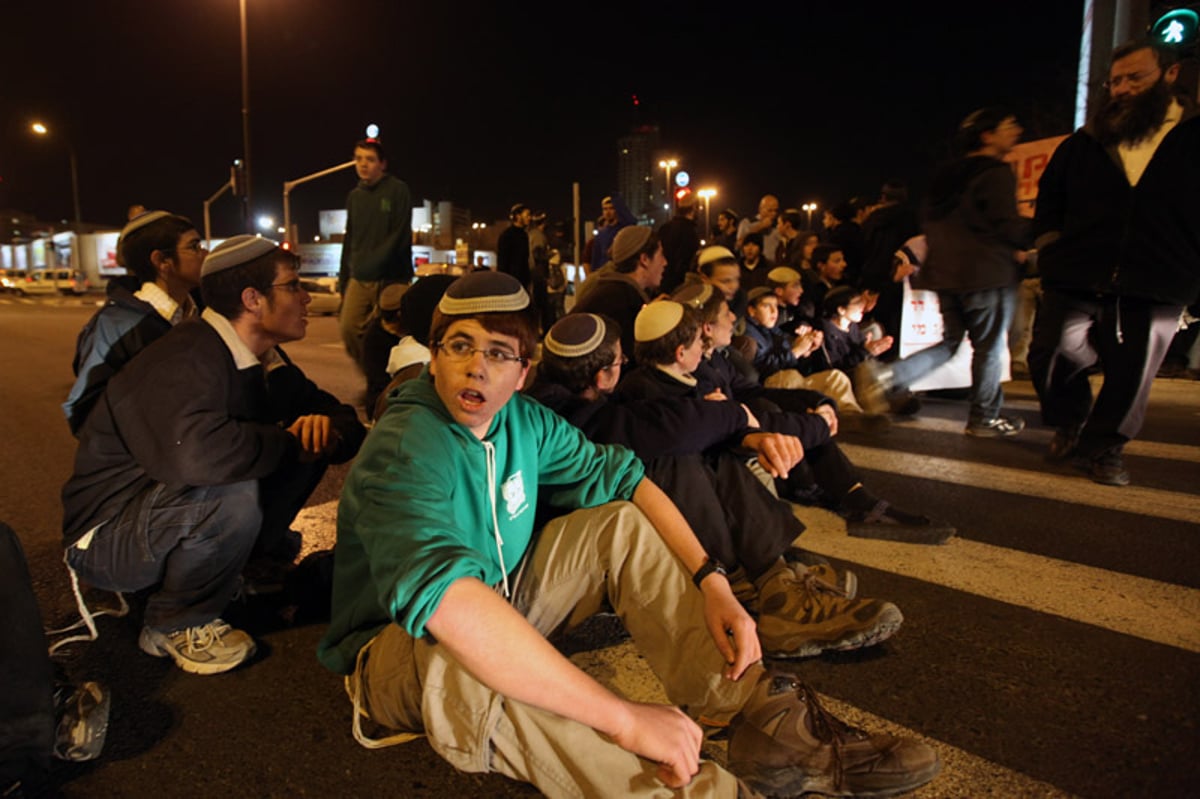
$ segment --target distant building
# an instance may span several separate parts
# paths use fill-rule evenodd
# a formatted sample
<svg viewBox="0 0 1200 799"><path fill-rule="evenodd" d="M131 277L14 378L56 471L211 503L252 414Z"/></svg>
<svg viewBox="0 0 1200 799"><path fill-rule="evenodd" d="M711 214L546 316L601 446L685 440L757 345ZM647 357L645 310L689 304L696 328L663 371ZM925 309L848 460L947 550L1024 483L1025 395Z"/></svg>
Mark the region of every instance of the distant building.
<svg viewBox="0 0 1200 799"><path fill-rule="evenodd" d="M618 140L618 162L617 189L625 200L633 214L637 216L640 224L653 224L664 219L665 176L656 180L660 171L656 165L660 146L659 127L652 125L645 125L636 128Z"/></svg>

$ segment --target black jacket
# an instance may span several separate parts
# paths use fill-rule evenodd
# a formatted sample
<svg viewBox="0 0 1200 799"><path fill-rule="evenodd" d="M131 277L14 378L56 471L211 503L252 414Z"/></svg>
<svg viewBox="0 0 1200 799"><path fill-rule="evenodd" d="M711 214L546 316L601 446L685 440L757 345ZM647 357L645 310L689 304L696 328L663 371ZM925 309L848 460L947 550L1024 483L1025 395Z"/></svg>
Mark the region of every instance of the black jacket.
<svg viewBox="0 0 1200 799"><path fill-rule="evenodd" d="M574 395L563 386L539 379L530 391L530 395L582 430L589 439L598 443L622 445L632 450L643 460L703 452L715 446L738 445L746 433L752 432L746 425L746 417L740 406L734 403L679 398L624 401L604 398L589 400Z"/></svg>
<svg viewBox="0 0 1200 799"><path fill-rule="evenodd" d="M1115 150L1106 150L1085 127L1059 145L1040 180L1034 230L1039 248L1038 267L1044 286L1069 291L1137 298L1173 305L1187 305L1200 298L1200 114L1187 114L1162 140L1137 185L1131 187Z"/></svg>
<svg viewBox="0 0 1200 799"><path fill-rule="evenodd" d="M261 367L238 370L225 343L213 327L201 320L186 320L149 346L113 377L81 429L73 473L62 491L64 544L69 546L92 527L113 519L140 492L156 483L178 486L220 485L270 476L285 460L299 457L297 441L285 428L301 415L316 413L330 416L341 440L331 462L344 462L356 453L366 434L353 409L317 387L284 356L285 365L272 370L265 378Z"/></svg>
<svg viewBox="0 0 1200 799"><path fill-rule="evenodd" d="M918 287L926 289L962 293L1012 286L1018 281L1019 271L1015 252L1028 246L1028 221L1019 216L1016 204L1016 178L1010 165L991 156L969 156L944 165L935 172L928 195L924 228L930 251L918 277Z"/></svg>

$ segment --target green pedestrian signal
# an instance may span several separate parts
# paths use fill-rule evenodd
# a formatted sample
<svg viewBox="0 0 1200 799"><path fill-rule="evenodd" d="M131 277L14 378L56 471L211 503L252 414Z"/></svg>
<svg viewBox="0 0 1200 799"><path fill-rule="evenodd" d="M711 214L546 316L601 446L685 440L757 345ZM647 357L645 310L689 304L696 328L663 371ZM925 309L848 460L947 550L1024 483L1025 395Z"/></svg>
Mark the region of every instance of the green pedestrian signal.
<svg viewBox="0 0 1200 799"><path fill-rule="evenodd" d="M1195 45L1198 39L1197 33L1200 28L1200 15L1194 10L1186 8L1178 8L1167 12L1158 18L1151 27L1150 37L1162 44L1172 47L1184 48Z"/></svg>

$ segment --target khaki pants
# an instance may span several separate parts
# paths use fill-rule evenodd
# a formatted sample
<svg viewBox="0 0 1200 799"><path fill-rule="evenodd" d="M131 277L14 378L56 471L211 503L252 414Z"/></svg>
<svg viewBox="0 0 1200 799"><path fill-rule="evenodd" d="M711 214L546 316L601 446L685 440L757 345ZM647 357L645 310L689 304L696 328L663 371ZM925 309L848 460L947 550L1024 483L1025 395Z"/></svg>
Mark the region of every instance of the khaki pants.
<svg viewBox="0 0 1200 799"><path fill-rule="evenodd" d="M805 376L795 369L787 369L772 374L763 382L766 388L787 389L807 389L819 392L831 398L837 403L839 414L862 414L863 410L856 400L850 379L843 371L832 369Z"/></svg>
<svg viewBox="0 0 1200 799"><path fill-rule="evenodd" d="M687 788L675 793L656 780L655 765L623 750L605 736L584 725L503 697L479 682L441 648L425 639L415 641L397 626L391 624L373 640L357 671L366 711L374 721L394 729L424 732L437 752L458 769L469 772L497 772L534 785L549 797L737 796L734 776L708 761ZM672 699L695 718L725 724L746 701L762 671L755 665L736 684L721 678L722 660L704 625L702 596L644 516L632 504L621 502L578 511L550 522L543 531L515 591L514 604L543 635L578 624L599 610L606 596ZM514 657L520 653L497 653L495 657Z"/></svg>
<svg viewBox="0 0 1200 799"><path fill-rule="evenodd" d="M350 278L347 282L342 299L339 320L339 327L346 350L360 370L362 369L362 345L367 323L376 307L382 284L377 281L365 282Z"/></svg>

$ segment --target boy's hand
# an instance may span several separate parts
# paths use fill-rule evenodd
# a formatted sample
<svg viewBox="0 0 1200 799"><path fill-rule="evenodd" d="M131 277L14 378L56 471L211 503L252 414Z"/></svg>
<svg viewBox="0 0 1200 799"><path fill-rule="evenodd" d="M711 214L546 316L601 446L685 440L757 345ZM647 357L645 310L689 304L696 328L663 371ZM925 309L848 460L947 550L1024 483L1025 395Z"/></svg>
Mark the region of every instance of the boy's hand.
<svg viewBox="0 0 1200 799"><path fill-rule="evenodd" d="M827 404L823 404L809 410L809 412L822 417L827 423L831 437L836 436L838 429L838 418L835 410L832 405Z"/></svg>
<svg viewBox="0 0 1200 799"><path fill-rule="evenodd" d="M705 599L704 614L709 631L727 665L722 676L733 681L740 679L748 667L762 659L761 648L754 621L733 595L727 577L714 572L701 581L700 587Z"/></svg>
<svg viewBox="0 0 1200 799"><path fill-rule="evenodd" d="M803 446L798 438L777 433L759 432L746 435L742 441L742 446L757 452L760 464L772 477L785 478L791 469L804 458Z"/></svg>
<svg viewBox="0 0 1200 799"><path fill-rule="evenodd" d="M327 416L314 414L300 417L287 429L289 433L296 437L299 443L301 451L300 460L304 462L312 462L330 453L336 446L340 437L332 425L331 419Z"/></svg>
<svg viewBox="0 0 1200 799"><path fill-rule="evenodd" d="M671 706L629 702L630 722L625 728L612 736L615 743L624 749L658 764L658 778L669 787L678 788L686 786L699 769L699 756L703 737L700 727L680 710Z"/></svg>
<svg viewBox="0 0 1200 799"><path fill-rule="evenodd" d="M724 394L722 390L718 388L703 397L705 400L718 401L726 401L728 398Z"/></svg>
<svg viewBox="0 0 1200 799"><path fill-rule="evenodd" d="M893 337L889 335L877 340L868 339L865 343L865 348L872 356L877 356L885 352L890 349L894 341Z"/></svg>

